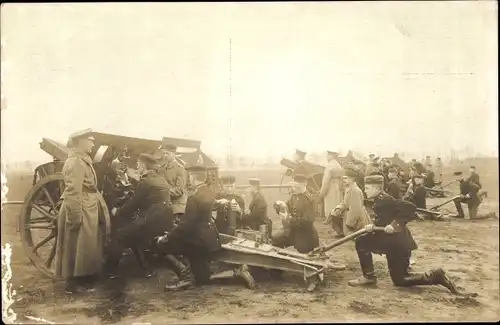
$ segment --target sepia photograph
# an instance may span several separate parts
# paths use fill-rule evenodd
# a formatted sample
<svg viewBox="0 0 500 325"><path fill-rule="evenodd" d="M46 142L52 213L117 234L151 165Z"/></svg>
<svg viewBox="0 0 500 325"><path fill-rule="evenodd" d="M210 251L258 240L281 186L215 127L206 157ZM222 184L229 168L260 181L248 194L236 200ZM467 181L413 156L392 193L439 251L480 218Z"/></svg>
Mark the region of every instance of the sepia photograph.
<svg viewBox="0 0 500 325"><path fill-rule="evenodd" d="M386 1L6 3L1 5L1 169L2 321L6 324L91 324L124 325L302 323L500 322L498 107L498 2L485 1Z"/></svg>

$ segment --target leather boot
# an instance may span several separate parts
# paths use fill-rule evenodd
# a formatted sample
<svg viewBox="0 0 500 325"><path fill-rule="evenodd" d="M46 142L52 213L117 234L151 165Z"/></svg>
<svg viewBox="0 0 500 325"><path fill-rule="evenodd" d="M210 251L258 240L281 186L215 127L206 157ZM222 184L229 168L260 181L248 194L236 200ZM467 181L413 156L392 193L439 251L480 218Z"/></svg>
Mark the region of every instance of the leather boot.
<svg viewBox="0 0 500 325"><path fill-rule="evenodd" d="M166 255L165 257L168 261L170 265L172 270L177 276L180 279L184 277L188 276L190 271L189 268L176 257L172 255Z"/></svg>
<svg viewBox="0 0 500 325"><path fill-rule="evenodd" d="M194 281L189 271L184 271L183 273L177 282L173 284L167 284L164 288L165 291L171 291L182 290L187 289L193 286L194 286Z"/></svg>
<svg viewBox="0 0 500 325"><path fill-rule="evenodd" d="M356 286L373 285L377 283L377 279L374 277L373 277L362 276L358 278L353 280L348 281L348 284L351 286Z"/></svg>
<svg viewBox="0 0 500 325"><path fill-rule="evenodd" d="M439 268L426 273L425 275L428 279L429 283L427 284L436 285L441 285L445 287L449 290L454 294L460 294L459 290L458 289L442 268Z"/></svg>

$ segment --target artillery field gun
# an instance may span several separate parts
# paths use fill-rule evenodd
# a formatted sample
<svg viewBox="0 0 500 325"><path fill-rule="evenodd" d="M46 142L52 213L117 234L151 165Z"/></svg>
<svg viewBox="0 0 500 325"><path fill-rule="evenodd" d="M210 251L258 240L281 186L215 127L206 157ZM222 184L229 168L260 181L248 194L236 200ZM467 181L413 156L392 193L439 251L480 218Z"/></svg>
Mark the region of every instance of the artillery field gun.
<svg viewBox="0 0 500 325"><path fill-rule="evenodd" d="M200 150L201 141L163 137L162 141L129 137L95 132L88 130L88 135L95 137L95 147L91 154L98 179L98 185L101 195L99 201L105 236L109 239L113 226L110 216L110 210L120 201L127 200L134 191L134 185L138 180L135 163L141 153L153 154L162 144L168 143L182 149L189 149L178 153L178 161L184 165L199 164L207 167L210 185L214 191L220 191L221 187L217 164ZM19 218L19 231L26 254L35 267L47 277L55 278L54 260L56 255L57 221L61 204L60 199L65 187L61 171L69 152L66 146L56 141L45 138L40 142L40 148L52 156L53 161L40 165L34 169L33 186L27 194L23 202L6 202L12 204L23 204ZM262 241L256 231L247 233L241 230L236 233L238 237L220 234L222 249L216 256L216 260L238 266L237 271L246 272L248 266L302 273L311 291L322 280L324 271L330 269L344 269L345 265L333 264L325 254L310 256L271 246L267 241ZM310 187L312 191L319 191L324 167L306 163L304 165L310 178ZM120 173L116 166L118 161L127 177L119 178ZM298 168L295 163L286 160L282 163L288 167ZM117 182L121 184L119 194L111 193Z"/></svg>

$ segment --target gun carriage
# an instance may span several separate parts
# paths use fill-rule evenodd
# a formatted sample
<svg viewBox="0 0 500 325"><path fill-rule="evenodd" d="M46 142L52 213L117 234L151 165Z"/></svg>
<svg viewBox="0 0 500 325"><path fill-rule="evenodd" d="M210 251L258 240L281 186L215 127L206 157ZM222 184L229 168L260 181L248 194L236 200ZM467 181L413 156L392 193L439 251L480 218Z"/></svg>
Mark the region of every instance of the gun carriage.
<svg viewBox="0 0 500 325"><path fill-rule="evenodd" d="M210 186L215 191L221 191L218 167L200 148L201 141L172 138L164 138L160 141L95 132L88 130L88 135L95 137L95 146L91 155L97 175L100 194L99 202L102 222L105 236L108 240L113 226L110 214L111 208L121 204L133 195L134 187L138 180L135 163L141 153L154 153L162 143L169 143L190 150L177 154L178 161L182 164L201 164L207 167ZM40 165L34 169L33 186L27 194L24 201L10 203L23 203L19 219L19 227L20 235L26 254L34 266L47 277L55 278L55 263L57 232L57 220L61 203L61 197L65 187L61 171L69 152L66 146L51 139L43 138L39 147L52 157L53 161ZM217 261L237 265L236 270L245 270L247 266L279 270L303 274L310 290L323 280L324 271L331 269L337 270L344 269L344 265L333 263L328 255L322 253L309 255L275 247L269 244L269 237L262 232L238 229L235 236L220 234L222 249L216 256ZM310 177L310 191L320 191L323 166L311 164L305 165ZM297 168L296 164L286 160L282 163L288 167ZM122 175L116 167L117 161L123 168Z"/></svg>

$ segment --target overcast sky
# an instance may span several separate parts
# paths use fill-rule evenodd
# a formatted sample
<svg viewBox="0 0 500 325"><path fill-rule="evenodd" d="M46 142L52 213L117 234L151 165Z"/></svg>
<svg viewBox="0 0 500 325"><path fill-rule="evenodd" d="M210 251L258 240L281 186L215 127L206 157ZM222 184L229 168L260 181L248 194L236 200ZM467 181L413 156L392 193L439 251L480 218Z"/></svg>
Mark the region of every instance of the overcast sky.
<svg viewBox="0 0 500 325"><path fill-rule="evenodd" d="M2 111L2 153L7 161L48 158L37 146L42 137L65 141L70 132L89 127L98 131L159 139L163 136L195 138L203 141L202 149L212 155L225 155L231 142L234 153L263 157L275 153L290 153L296 146L306 150L345 150L352 148L365 153L391 154L396 151L436 155L468 146L481 153L497 153L498 93L497 8L495 0L478 2L419 2L259 3L234 4L228 3L62 4L4 4L1 11L2 59L2 94L6 109ZM232 91L230 96L229 42L231 38Z"/></svg>

